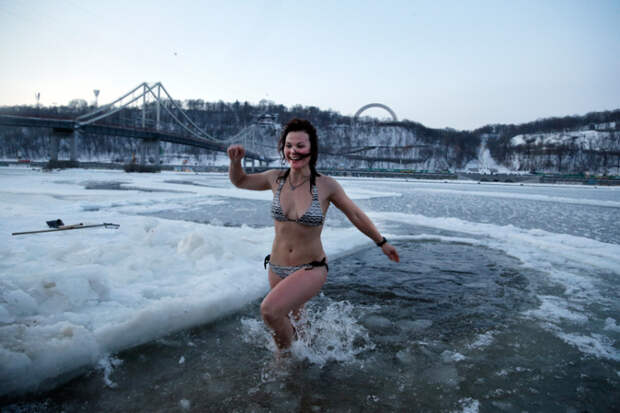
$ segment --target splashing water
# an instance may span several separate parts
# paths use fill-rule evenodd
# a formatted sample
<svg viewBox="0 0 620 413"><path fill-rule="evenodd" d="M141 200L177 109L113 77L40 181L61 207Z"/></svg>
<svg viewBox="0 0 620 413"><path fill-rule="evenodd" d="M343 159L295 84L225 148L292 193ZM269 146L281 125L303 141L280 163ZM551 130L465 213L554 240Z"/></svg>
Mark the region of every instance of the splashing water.
<svg viewBox="0 0 620 413"><path fill-rule="evenodd" d="M290 351L292 357L296 360L301 361L306 360L321 367L331 361L348 363L356 360L356 356L374 349L375 345L371 340L365 327L359 323L359 312L364 312L365 308L353 305L347 301L334 301L322 295L319 298L309 303L298 320L291 317L299 338L293 342ZM241 323L244 329L243 341L275 352L276 348L268 327L260 320L248 318L242 318Z"/></svg>

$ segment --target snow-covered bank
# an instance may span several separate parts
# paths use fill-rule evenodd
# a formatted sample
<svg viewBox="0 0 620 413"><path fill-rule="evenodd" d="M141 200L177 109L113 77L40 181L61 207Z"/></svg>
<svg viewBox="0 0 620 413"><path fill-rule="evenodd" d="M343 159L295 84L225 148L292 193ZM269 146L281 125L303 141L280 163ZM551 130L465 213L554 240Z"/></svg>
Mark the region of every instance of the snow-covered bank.
<svg viewBox="0 0 620 413"><path fill-rule="evenodd" d="M113 171L76 170L50 174L8 168L0 170L0 213L0 395L36 390L42 385L49 386L84 367L92 366L107 355L157 338L174 331L213 321L240 308L264 295L269 287L261 264L271 245L274 230L263 227L229 227L140 216L134 214L159 208L180 208L195 201L207 202L209 196L228 197L242 196L259 200L270 197L269 193L241 191L227 184L224 174L217 177L218 186L191 186L163 182L175 178L174 174L142 176ZM23 236L10 236L13 231L42 229L46 220L61 218L67 223L113 222L121 225L118 230L98 228ZM369 242L354 229L325 228L328 254L339 255ZM86 190L83 186L95 182L121 181L139 190ZM368 191L360 190L361 196L373 195Z"/></svg>

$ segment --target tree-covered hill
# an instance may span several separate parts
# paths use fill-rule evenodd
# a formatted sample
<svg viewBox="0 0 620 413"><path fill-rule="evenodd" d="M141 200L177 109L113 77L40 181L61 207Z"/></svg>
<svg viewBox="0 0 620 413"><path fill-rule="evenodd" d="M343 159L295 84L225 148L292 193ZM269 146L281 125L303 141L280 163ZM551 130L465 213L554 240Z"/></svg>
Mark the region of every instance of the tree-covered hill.
<svg viewBox="0 0 620 413"><path fill-rule="evenodd" d="M413 121L381 121L366 117L355 120L332 110L325 110L312 106L297 106L288 107L268 101L262 101L257 105L246 102L208 102L198 99L175 101L196 124L214 137L223 138L233 136L250 125L262 124L258 145L271 149L275 157L275 144L282 124L295 117L307 118L316 126L320 136L320 167L364 168L371 167L435 170L458 170L485 167L482 154L487 150L500 167L512 170L569 171L585 171L604 172L620 162L620 109L558 118L548 118L517 125L490 124L472 131L459 131L451 128L435 129ZM0 126L0 157L4 159L26 158L43 160L48 158L52 130ZM80 160L126 161L140 151L139 142L132 139L84 135L80 143ZM0 107L0 113L27 116L74 118L95 109L82 100L74 100L65 106L38 107L28 106ZM226 162L224 155L200 149L166 143L162 143L162 161L173 163L188 159L192 164L221 164ZM143 112L138 108L126 108L105 119L105 123L140 126ZM161 125L167 130L184 134L183 128L170 119ZM61 141L60 156L68 154L68 143ZM148 121L151 126L154 121L151 116Z"/></svg>

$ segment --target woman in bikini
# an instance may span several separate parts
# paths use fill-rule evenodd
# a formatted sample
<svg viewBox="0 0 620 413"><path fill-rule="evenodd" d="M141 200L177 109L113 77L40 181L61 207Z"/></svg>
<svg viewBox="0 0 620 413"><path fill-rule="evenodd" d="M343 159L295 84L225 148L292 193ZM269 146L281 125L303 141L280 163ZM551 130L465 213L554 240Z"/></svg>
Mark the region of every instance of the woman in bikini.
<svg viewBox="0 0 620 413"><path fill-rule="evenodd" d="M338 182L332 178L318 173L315 168L318 156L318 139L316 130L308 120L293 119L284 128L278 144L279 154L291 167L286 171L272 170L254 174L246 174L241 164L245 151L242 145L231 145L227 151L230 159L229 176L232 183L239 188L254 190L272 190L274 195L271 210L275 228L275 236L270 254L265 259L265 266L269 265L268 276L271 290L262 302L260 309L264 321L272 329L275 342L280 351L289 348L295 336L295 330L289 318L290 313L298 314L304 304L319 292L327 278L328 266L320 237L326 213L330 203L340 209L359 230L373 240L390 260L398 262L400 258L395 248L387 242L364 212L348 197Z"/></svg>

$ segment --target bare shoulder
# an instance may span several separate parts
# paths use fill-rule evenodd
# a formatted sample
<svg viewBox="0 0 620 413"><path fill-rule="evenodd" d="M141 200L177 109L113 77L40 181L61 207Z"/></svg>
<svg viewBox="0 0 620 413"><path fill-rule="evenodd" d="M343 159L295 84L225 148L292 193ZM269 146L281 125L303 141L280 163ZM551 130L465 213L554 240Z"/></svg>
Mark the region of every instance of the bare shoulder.
<svg viewBox="0 0 620 413"><path fill-rule="evenodd" d="M269 169L271 170L264 171L263 174L269 182L270 183L272 187L277 184L277 182L278 178L284 175L284 171L280 169Z"/></svg>
<svg viewBox="0 0 620 413"><path fill-rule="evenodd" d="M318 179L322 190L326 191L327 197L330 197L336 193L342 190L341 185L333 178L329 176L325 175L321 175Z"/></svg>

